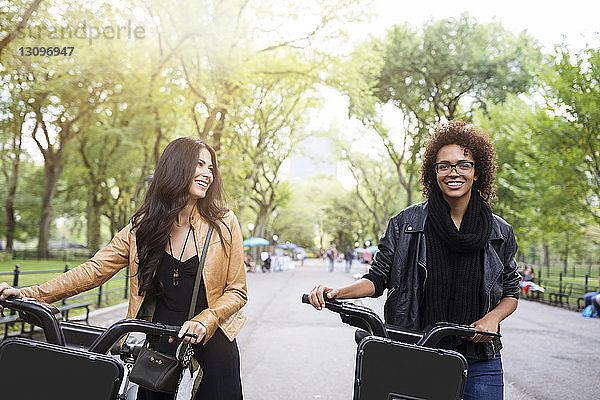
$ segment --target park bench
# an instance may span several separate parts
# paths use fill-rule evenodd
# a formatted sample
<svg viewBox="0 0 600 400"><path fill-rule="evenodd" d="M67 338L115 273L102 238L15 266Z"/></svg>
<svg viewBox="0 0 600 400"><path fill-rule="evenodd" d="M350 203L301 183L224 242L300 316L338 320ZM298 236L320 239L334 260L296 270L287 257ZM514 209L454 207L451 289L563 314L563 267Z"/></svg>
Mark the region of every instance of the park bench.
<svg viewBox="0 0 600 400"><path fill-rule="evenodd" d="M19 314L11 314L5 315L3 309L0 313L0 325L4 325L4 338L8 337L8 330L10 325L19 322L21 323L21 335L29 334L30 337L33 330L33 326L30 327L32 328L28 331L25 330L25 322L19 319Z"/></svg>
<svg viewBox="0 0 600 400"><path fill-rule="evenodd" d="M549 295L550 302L558 305L562 306L566 303L567 307L569 304L569 299L572 293L573 288L572 283L566 283L558 288L558 291L550 292Z"/></svg>
<svg viewBox="0 0 600 400"><path fill-rule="evenodd" d="M63 301L63 303L57 307L61 313L65 321L83 321L88 324L90 308L93 302L70 303ZM8 338L8 331L10 326L16 323L21 323L20 335L27 335L31 336L34 328L32 325L29 330L25 330L25 322L19 319L17 314L4 315L4 309L0 314L0 326L4 324L4 338ZM84 317L80 317L76 319L69 319L69 311L80 308L85 308L86 312Z"/></svg>
<svg viewBox="0 0 600 400"><path fill-rule="evenodd" d="M85 308L86 312L85 313L85 317L76 319L79 321L84 321L88 323L90 308L92 302L73 303L69 303L63 300L63 303L57 307L63 316L64 321L70 321L69 316L69 311L74 309Z"/></svg>

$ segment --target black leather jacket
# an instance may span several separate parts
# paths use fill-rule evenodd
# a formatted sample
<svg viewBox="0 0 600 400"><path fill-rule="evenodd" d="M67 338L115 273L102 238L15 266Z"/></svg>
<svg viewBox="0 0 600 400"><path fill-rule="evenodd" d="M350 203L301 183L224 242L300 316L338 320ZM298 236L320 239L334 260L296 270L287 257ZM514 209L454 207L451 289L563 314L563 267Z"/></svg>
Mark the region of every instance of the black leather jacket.
<svg viewBox="0 0 600 400"><path fill-rule="evenodd" d="M397 325L406 329L421 331L424 327L420 326L420 313L419 306L422 300L424 284L427 278L426 247L424 229L427 216L427 201L408 207L390 219L385 233L380 239L373 263L369 271L364 277L372 281L375 286L374 298L383 295L384 289L388 289L387 299L384 308L384 316L387 324ZM483 289L485 297L484 312L482 317L495 307L503 297L513 297L518 299L520 278L517 272L517 264L515 258L517 245L512 227L500 217L494 215L492 232L484 254L484 266ZM485 358L491 356L501 348L500 340L495 338L490 345Z"/></svg>

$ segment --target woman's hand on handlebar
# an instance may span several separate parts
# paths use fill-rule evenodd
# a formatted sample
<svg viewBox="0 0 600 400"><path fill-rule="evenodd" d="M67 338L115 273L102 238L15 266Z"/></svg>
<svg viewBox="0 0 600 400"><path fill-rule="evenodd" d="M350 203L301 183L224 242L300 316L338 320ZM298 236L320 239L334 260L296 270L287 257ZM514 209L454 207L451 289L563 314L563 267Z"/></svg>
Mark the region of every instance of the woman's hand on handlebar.
<svg viewBox="0 0 600 400"><path fill-rule="evenodd" d="M309 301L316 309L320 310L325 306L324 297L326 295L328 299L346 299L361 298L371 296L375 293L375 287L372 281L366 278L362 278L343 286L335 289L322 285L316 286L311 292L309 296Z"/></svg>
<svg viewBox="0 0 600 400"><path fill-rule="evenodd" d="M0 282L0 299L5 299L8 297L21 297L21 293L19 289L16 289L12 287L7 283L6 282L2 282L1 284ZM0 307L0 311L2 309L1 305Z"/></svg>
<svg viewBox="0 0 600 400"><path fill-rule="evenodd" d="M184 322L178 334L178 338L183 338L184 343L196 344L200 343L206 334L206 328L201 323L196 321L189 320ZM187 336L183 336L187 333L188 334L194 334L198 336L194 338ZM173 342L176 338L170 337L169 339L169 343Z"/></svg>
<svg viewBox="0 0 600 400"><path fill-rule="evenodd" d="M317 310L321 310L325 305L325 295L329 299L335 299L339 292L339 289L336 289L322 285L318 285L312 289L309 295L309 300L312 306L316 308Z"/></svg>
<svg viewBox="0 0 600 400"><path fill-rule="evenodd" d="M500 322L491 317L490 318L488 314L479 320L471 324L477 331L482 331L489 332L498 333L498 327ZM476 343L479 342L486 342L491 340L494 337L489 335L476 334L476 335L468 339Z"/></svg>
<svg viewBox="0 0 600 400"><path fill-rule="evenodd" d="M510 297L505 297L500 300L496 307L479 320L470 325L474 327L477 330L498 333L500 322L515 311L518 303L517 299ZM491 336L487 336L478 334L471 339L475 342L483 342L491 340Z"/></svg>

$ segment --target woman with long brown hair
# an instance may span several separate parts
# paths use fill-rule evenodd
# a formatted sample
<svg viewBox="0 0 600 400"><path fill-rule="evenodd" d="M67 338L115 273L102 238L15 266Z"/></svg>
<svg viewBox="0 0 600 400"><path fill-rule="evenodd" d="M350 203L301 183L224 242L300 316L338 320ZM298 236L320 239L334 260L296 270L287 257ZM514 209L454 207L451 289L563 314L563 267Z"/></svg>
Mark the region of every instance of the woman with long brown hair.
<svg viewBox="0 0 600 400"><path fill-rule="evenodd" d="M131 223L119 232L107 246L97 252L91 259L75 268L41 285L13 290L7 283L0 284L0 299L8 296L29 297L50 303L99 286L129 264L131 273L129 305L126 318L140 318L182 326L179 337L193 345L194 355L203 370L203 376L196 398L207 399L242 399L239 354L235 339L246 319L241 309L247 301L247 294L241 231L236 216L224 206L224 192L214 150L200 139L181 137L168 144L161 155L143 204L131 219ZM196 274L205 242L208 244L195 309L196 315L188 320ZM162 338L153 345L156 350L174 355L177 348L177 341ZM174 396L139 388L138 399L168 399ZM185 333L196 334L198 338L189 338Z"/></svg>

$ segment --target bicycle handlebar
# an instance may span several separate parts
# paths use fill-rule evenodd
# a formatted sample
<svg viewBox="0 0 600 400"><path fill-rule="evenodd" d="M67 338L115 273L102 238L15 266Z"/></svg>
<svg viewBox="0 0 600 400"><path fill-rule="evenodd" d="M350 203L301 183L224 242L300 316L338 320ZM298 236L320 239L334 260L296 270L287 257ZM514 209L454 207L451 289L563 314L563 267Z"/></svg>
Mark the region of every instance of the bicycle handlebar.
<svg viewBox="0 0 600 400"><path fill-rule="evenodd" d="M181 328L180 326L167 325L160 323L134 319L124 319L113 324L92 343L89 349L92 352L104 354L108 352L113 344L119 340L124 335L128 333L135 332L157 335L168 335L176 338ZM192 334L185 334L192 337L198 335Z"/></svg>
<svg viewBox="0 0 600 400"><path fill-rule="evenodd" d="M48 342L63 346L65 345L65 338L54 315L60 314L59 310L55 307L49 304L37 301L30 298L19 298L13 297L0 300L0 306L17 311L22 319L31 324L39 326L43 329Z"/></svg>
<svg viewBox="0 0 600 400"><path fill-rule="evenodd" d="M47 342L65 347L65 337L55 316L60 313L58 309L52 305L27 298L9 298L0 301L0 306L8 308L19 312L19 316L27 322L42 328L45 334ZM127 333L136 332L158 335L166 335L177 337L181 327L154 322L132 319L124 319L113 324L94 340L89 349L92 352L105 354L110 350L111 346ZM185 336L197 338L197 334L192 334L186 333Z"/></svg>
<svg viewBox="0 0 600 400"><path fill-rule="evenodd" d="M326 308L341 315L342 322L347 324L364 330L368 332L372 335L383 337L388 337L384 324L378 315L374 311L367 307L361 306L348 302L344 302L333 299L329 299L325 298L325 308ZM309 298L308 294L303 294L302 299L302 303L310 304Z"/></svg>
<svg viewBox="0 0 600 400"><path fill-rule="evenodd" d="M374 311L367 307L356 305L352 303L325 298L325 308L326 308L341 315L342 322L346 323L369 332L371 335L394 339L394 336L405 333L416 334L413 332L406 332L401 328L388 331L378 315ZM448 336L454 336L470 338L478 334L500 337L499 333L480 331L471 326L441 322L432 326L425 332L419 333L420 338L415 344L427 347L434 347L438 344L440 340ZM308 293L302 295L302 303L310 304ZM390 335L391 331L395 333Z"/></svg>

